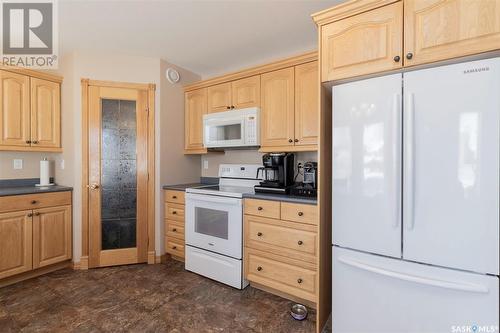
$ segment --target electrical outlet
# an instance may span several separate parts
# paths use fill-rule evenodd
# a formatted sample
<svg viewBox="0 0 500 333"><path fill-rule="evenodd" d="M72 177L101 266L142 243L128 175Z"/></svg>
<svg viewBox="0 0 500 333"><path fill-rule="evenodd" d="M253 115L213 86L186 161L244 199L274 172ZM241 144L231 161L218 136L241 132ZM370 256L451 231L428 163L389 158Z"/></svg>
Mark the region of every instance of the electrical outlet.
<svg viewBox="0 0 500 333"><path fill-rule="evenodd" d="M203 167L205 170L209 168L208 160L204 159L203 162Z"/></svg>
<svg viewBox="0 0 500 333"><path fill-rule="evenodd" d="M23 160L21 159L14 159L13 162L13 167L15 170L19 170L23 169Z"/></svg>

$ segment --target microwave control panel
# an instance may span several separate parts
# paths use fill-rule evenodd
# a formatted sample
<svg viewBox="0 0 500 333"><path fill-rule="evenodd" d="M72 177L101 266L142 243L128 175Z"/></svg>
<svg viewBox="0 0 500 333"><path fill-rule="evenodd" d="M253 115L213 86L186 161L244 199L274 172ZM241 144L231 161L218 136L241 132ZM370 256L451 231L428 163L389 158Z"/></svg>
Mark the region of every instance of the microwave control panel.
<svg viewBox="0 0 500 333"><path fill-rule="evenodd" d="M250 115L246 117L245 122L246 133L245 134L245 144L259 145L258 144L258 136L259 134L256 129L257 129L258 123L257 125L258 117L255 115Z"/></svg>

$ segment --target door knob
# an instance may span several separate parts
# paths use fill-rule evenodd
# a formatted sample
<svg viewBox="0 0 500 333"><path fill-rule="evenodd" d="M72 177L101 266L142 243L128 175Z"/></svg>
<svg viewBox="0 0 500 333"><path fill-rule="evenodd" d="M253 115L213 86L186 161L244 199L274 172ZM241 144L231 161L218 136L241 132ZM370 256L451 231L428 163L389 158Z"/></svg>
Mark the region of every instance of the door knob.
<svg viewBox="0 0 500 333"><path fill-rule="evenodd" d="M88 186L91 190L95 190L99 188L99 185L96 183L94 183Z"/></svg>

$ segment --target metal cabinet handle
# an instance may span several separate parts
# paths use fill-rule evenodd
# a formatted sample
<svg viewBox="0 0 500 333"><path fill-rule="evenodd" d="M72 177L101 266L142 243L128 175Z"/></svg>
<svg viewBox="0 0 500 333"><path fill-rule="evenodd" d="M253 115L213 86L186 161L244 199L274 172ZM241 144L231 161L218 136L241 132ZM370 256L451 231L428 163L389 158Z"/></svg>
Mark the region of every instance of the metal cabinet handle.
<svg viewBox="0 0 500 333"><path fill-rule="evenodd" d="M303 243L303 241L299 240L298 243L298 245L302 245Z"/></svg>
<svg viewBox="0 0 500 333"><path fill-rule="evenodd" d="M172 249L174 249L174 250L178 248L175 246L173 246Z"/></svg>
<svg viewBox="0 0 500 333"><path fill-rule="evenodd" d="M303 281L300 277L297 281L297 283L301 284Z"/></svg>
<svg viewBox="0 0 500 333"><path fill-rule="evenodd" d="M172 214L175 215L177 214L177 211L172 211Z"/></svg>
<svg viewBox="0 0 500 333"><path fill-rule="evenodd" d="M31 142L34 144L38 144L40 142L36 140Z"/></svg>
<svg viewBox="0 0 500 333"><path fill-rule="evenodd" d="M26 144L29 144L33 141L30 140L26 140Z"/></svg>
<svg viewBox="0 0 500 333"><path fill-rule="evenodd" d="M408 54L407 52L406 58L410 60L411 59L413 58L413 53L409 52Z"/></svg>
<svg viewBox="0 0 500 333"><path fill-rule="evenodd" d="M35 216L39 216L40 214L40 212L36 212L35 215Z"/></svg>
<svg viewBox="0 0 500 333"><path fill-rule="evenodd" d="M32 199L31 204L36 204L39 202L35 200L33 200Z"/></svg>
<svg viewBox="0 0 500 333"><path fill-rule="evenodd" d="M294 141L291 139L289 139L288 142L291 143Z"/></svg>
<svg viewBox="0 0 500 333"><path fill-rule="evenodd" d="M264 210L263 209L263 207L259 206L257 209L260 211Z"/></svg>
<svg viewBox="0 0 500 333"><path fill-rule="evenodd" d="M27 213L29 214L26 216L31 217L34 215L32 213Z"/></svg>
<svg viewBox="0 0 500 333"><path fill-rule="evenodd" d="M258 232L257 235L258 237L259 235L259 237L263 235L262 232Z"/></svg>
<svg viewBox="0 0 500 333"><path fill-rule="evenodd" d="M392 59L396 62L399 62L400 60L400 56L398 55L399 56L396 56Z"/></svg>
<svg viewBox="0 0 500 333"><path fill-rule="evenodd" d="M177 232L177 229L175 228L172 229L173 232Z"/></svg>
<svg viewBox="0 0 500 333"><path fill-rule="evenodd" d="M226 109L231 109L231 107L229 106L227 106Z"/></svg>
<svg viewBox="0 0 500 333"><path fill-rule="evenodd" d="M258 266L257 269L257 271L262 271L263 268L260 266Z"/></svg>
<svg viewBox="0 0 500 333"><path fill-rule="evenodd" d="M173 195L175 196L172 196L173 199L177 199L177 196Z"/></svg>
<svg viewBox="0 0 500 333"><path fill-rule="evenodd" d="M294 139L294 142L299 142L299 140L298 139Z"/></svg>
<svg viewBox="0 0 500 333"><path fill-rule="evenodd" d="M298 214L298 216L303 216L304 214L304 213L299 211Z"/></svg>

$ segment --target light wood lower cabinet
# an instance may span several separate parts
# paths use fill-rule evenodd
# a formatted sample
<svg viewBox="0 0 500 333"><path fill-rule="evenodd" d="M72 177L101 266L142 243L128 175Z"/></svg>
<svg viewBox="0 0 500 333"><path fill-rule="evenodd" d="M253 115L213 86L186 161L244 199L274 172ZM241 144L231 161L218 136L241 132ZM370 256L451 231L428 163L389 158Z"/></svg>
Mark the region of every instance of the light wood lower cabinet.
<svg viewBox="0 0 500 333"><path fill-rule="evenodd" d="M71 259L72 230L71 219L71 206L60 206L38 209L33 213L33 268L37 268L46 266L66 260Z"/></svg>
<svg viewBox="0 0 500 333"><path fill-rule="evenodd" d="M244 199L244 228L245 232L244 239L244 263L245 277L258 287L262 286L283 296L293 299L305 300L314 305L318 300L317 275L318 245L318 215L311 213L317 210L317 206L313 205L252 199ZM290 218L296 214L303 218L303 212L307 212L307 217L297 222Z"/></svg>
<svg viewBox="0 0 500 333"><path fill-rule="evenodd" d="M185 228L185 213L184 215L185 207L185 191L168 190L164 190L164 198L165 234L165 252L171 255L175 259L180 260L184 260Z"/></svg>
<svg viewBox="0 0 500 333"><path fill-rule="evenodd" d="M450 0L446 1L438 0L404 0L405 64L409 66L442 60L494 50L500 49L500 0Z"/></svg>
<svg viewBox="0 0 500 333"><path fill-rule="evenodd" d="M0 279L14 275L32 270L32 210L21 211L5 213L0 213Z"/></svg>
<svg viewBox="0 0 500 333"><path fill-rule="evenodd" d="M72 259L72 221L71 192L52 193L8 196L0 197L0 279L9 277Z"/></svg>

